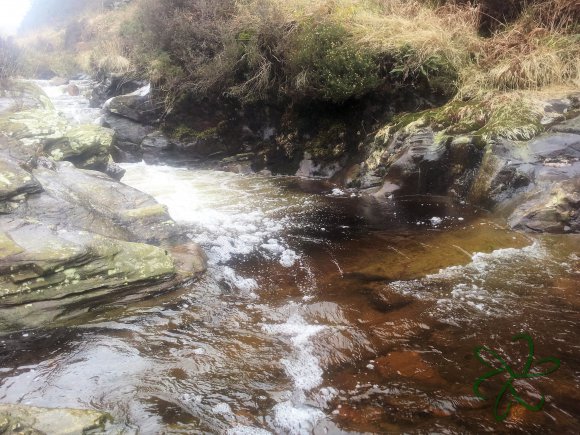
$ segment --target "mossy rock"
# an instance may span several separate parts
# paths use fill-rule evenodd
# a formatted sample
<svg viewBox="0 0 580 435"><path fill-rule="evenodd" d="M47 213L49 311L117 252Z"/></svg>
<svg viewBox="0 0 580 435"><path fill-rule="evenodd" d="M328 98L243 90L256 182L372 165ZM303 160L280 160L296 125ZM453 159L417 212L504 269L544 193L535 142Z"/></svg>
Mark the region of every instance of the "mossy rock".
<svg viewBox="0 0 580 435"><path fill-rule="evenodd" d="M105 168L108 161L111 148L114 144L115 136L113 130L92 124L77 126L73 126L65 119L53 111L42 109L34 109L0 116L0 129L8 136L18 141L19 147L17 153L22 160L43 155L48 155L56 161L64 160L74 162L79 168L97 169L101 170Z"/></svg>
<svg viewBox="0 0 580 435"><path fill-rule="evenodd" d="M132 287L161 282L173 277L176 271L172 257L163 249L149 245L119 241L80 231L55 231L42 225L21 222L19 226L10 228L1 237L2 243L0 275L0 300L2 304L21 305L37 301L61 299L68 296L105 288L112 292Z"/></svg>
<svg viewBox="0 0 580 435"><path fill-rule="evenodd" d="M40 185L31 174L23 169L14 162L4 159L0 154L0 202L6 201L16 196L26 193L32 193L41 191L42 189Z"/></svg>
<svg viewBox="0 0 580 435"><path fill-rule="evenodd" d="M33 109L40 109L54 111L54 107L49 98L39 86L31 82L19 81L14 80L6 83L0 84L0 114L11 112L15 112Z"/></svg>

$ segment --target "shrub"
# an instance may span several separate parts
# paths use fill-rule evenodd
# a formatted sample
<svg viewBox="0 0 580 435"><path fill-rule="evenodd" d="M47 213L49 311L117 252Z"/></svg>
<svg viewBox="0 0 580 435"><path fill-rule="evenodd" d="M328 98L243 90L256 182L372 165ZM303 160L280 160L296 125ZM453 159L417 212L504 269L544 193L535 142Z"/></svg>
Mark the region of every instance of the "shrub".
<svg viewBox="0 0 580 435"><path fill-rule="evenodd" d="M381 82L379 74L379 62L372 53L357 46L350 41L351 36L343 25L333 22L319 22L313 21L303 25L294 41L294 45L290 60L290 66L296 90L308 96L338 102L362 95L378 87Z"/></svg>

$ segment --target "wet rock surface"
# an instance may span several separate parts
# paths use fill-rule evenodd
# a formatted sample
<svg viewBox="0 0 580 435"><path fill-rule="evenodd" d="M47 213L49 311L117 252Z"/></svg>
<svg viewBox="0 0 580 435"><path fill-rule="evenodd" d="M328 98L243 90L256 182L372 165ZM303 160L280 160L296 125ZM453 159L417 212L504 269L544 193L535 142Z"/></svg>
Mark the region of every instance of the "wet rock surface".
<svg viewBox="0 0 580 435"><path fill-rule="evenodd" d="M45 109L34 109L27 111L6 114L0 117L0 130L6 136L15 140L13 141L5 141L0 145L1 149L9 151L13 155L23 160L27 160L43 155L48 155L56 161L65 160L75 163L80 168L104 170L109 162L110 150L114 143L114 131L95 125L70 126L69 122L54 111Z"/></svg>
<svg viewBox="0 0 580 435"><path fill-rule="evenodd" d="M0 86L0 115L18 111L34 109L42 109L53 110L54 106L46 95L34 84L26 82L13 82L7 85Z"/></svg>
<svg viewBox="0 0 580 435"><path fill-rule="evenodd" d="M390 124L375 135L369 145L369 150L360 172L351 184L368 190L380 198L392 195L396 198L408 195L426 194L445 195L496 210L509 217L508 221L513 228L541 232L563 233L568 232L578 232L578 202L575 194L580 178L580 120L575 111L575 100L571 98L562 100L553 100L545 105L543 121L549 126L546 132L530 140L516 140L497 137L483 139L477 135L463 134L448 135L435 130L425 119L420 117L397 130Z"/></svg>
<svg viewBox="0 0 580 435"><path fill-rule="evenodd" d="M156 103L151 92L151 86L147 85L131 93L117 96L107 100L103 107L107 112L144 124L149 124L153 123L158 119L162 112L162 104Z"/></svg>
<svg viewBox="0 0 580 435"><path fill-rule="evenodd" d="M70 305L86 302L105 295L147 287L152 291L168 288L184 280L191 279L205 270L205 255L170 217L166 208L147 195L120 183L105 173L121 178L125 170L111 163L109 153L114 143L114 131L95 125L72 126L55 112L48 109L33 109L26 111L0 114L0 266L0 330L38 326L54 320ZM80 168L100 169L102 172Z"/></svg>
<svg viewBox="0 0 580 435"><path fill-rule="evenodd" d="M35 302L57 300L63 309L68 303L79 302L73 297L84 294L89 298L99 295L163 284L169 288L177 281L194 277L205 269L205 257L196 245L191 242L169 216L166 209L147 195L121 184L102 173L77 169L69 162L57 162L51 167L38 167L29 173L23 170L22 179L31 178L16 190L6 194L1 206L5 214L0 216L1 239L0 262L0 286L2 290L0 316L3 329L13 329L24 318L13 314L16 307ZM173 247L177 247L175 259L171 254ZM31 313L42 307L27 310ZM13 168L17 163L8 161Z"/></svg>
<svg viewBox="0 0 580 435"><path fill-rule="evenodd" d="M111 75L106 77L102 77L99 84L93 89L90 100L90 106L96 108L102 107L105 102L111 98L133 92L144 86L145 82L133 80L122 75Z"/></svg>
<svg viewBox="0 0 580 435"><path fill-rule="evenodd" d="M0 433L8 435L16 434L37 435L63 434L72 435L87 435L103 433L107 428L107 423L110 419L109 415L99 412L90 410L68 409L63 408L59 409L42 408L19 405L0 404Z"/></svg>

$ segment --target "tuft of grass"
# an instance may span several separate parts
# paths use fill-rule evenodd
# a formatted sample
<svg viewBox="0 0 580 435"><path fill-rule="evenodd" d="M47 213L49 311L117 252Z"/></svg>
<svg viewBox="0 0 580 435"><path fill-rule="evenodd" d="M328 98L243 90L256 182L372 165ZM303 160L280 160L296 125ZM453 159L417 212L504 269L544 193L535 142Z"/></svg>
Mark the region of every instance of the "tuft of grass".
<svg viewBox="0 0 580 435"><path fill-rule="evenodd" d="M544 129L541 123L543 115L543 107L542 102L523 92L493 93L467 101L454 100L439 108L432 109L417 113L398 115L388 127L380 132L386 138L398 131L411 132L418 127L430 126L437 132L439 138L454 136L468 136L473 138L475 142L482 146L499 139L506 139L516 141L528 140L541 133Z"/></svg>
<svg viewBox="0 0 580 435"><path fill-rule="evenodd" d="M571 87L580 85L580 34L566 34L538 28L529 31L517 25L508 30L483 43L482 50L478 62L463 69L462 76L461 90L464 95L473 95L482 91L537 90L551 86L566 85Z"/></svg>

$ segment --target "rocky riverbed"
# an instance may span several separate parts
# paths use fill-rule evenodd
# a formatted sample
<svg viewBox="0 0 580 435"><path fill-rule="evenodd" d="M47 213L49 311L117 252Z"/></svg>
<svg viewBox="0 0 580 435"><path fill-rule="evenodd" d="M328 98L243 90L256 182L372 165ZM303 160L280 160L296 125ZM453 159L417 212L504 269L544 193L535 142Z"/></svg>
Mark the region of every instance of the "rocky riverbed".
<svg viewBox="0 0 580 435"><path fill-rule="evenodd" d="M303 175L326 174L328 179L242 175L206 169L215 166L247 172L256 168L252 152L216 160L201 151L210 141L202 137L194 145L180 144L153 129L150 116L138 114L149 96L144 88L107 103L103 113L90 107L84 94L92 85L78 81L79 95L68 95L67 85L43 84L49 97L27 82L0 98L0 208L0 398L0 431L54 433L268 433L503 432L573 432L580 419L577 390L579 242L577 213L578 147L573 98L553 110L545 136L481 147L475 135L446 140L421 119L374 134L368 153L353 161L322 162L306 155L300 167ZM473 358L473 349L484 344L517 361L522 351L509 344L512 336L524 330L534 337L538 355L560 357L563 367L549 378L518 385L527 401L546 395L545 410L536 414L516 405L505 423L494 421L492 402L474 398L471 384L486 369ZM114 163L109 154L119 160L168 161L175 167L143 163Z"/></svg>
<svg viewBox="0 0 580 435"><path fill-rule="evenodd" d="M56 110L44 92L32 82L17 83L2 99L3 111L0 115L0 163L2 171L0 181L0 219L2 254L0 262L1 322L3 331L39 326L56 319L71 304L87 303L115 293L125 293L146 287L153 291L170 288L180 282L194 278L204 270L204 255L171 218L164 207L149 196L118 182L123 172L110 158L110 151L116 140L114 131L94 124L74 125Z"/></svg>

